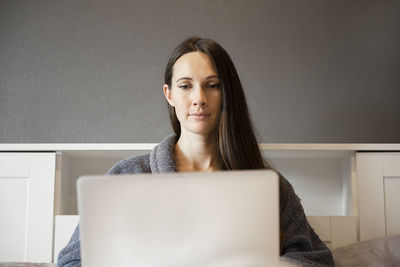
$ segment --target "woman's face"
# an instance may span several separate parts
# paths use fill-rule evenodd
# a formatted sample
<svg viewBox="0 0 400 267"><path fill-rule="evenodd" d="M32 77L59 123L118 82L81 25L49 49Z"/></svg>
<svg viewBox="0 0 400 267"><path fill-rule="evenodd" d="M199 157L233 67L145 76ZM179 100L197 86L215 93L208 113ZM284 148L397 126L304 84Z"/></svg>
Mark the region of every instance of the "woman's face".
<svg viewBox="0 0 400 267"><path fill-rule="evenodd" d="M181 125L181 132L188 131L195 134L208 135L216 129L219 121L219 117L221 106L222 93L219 85L220 83L214 66L207 54L200 52L190 52L180 57L175 63L173 67L173 75L171 81L171 89L164 83L164 93L170 105L175 107L176 115Z"/></svg>

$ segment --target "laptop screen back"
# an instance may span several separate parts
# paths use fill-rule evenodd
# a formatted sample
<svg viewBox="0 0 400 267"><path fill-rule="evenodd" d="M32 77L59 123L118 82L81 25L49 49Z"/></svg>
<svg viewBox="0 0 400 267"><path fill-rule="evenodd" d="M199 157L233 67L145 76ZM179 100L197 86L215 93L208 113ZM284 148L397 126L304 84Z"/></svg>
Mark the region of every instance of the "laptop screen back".
<svg viewBox="0 0 400 267"><path fill-rule="evenodd" d="M125 176L101 176L83 177L78 180L78 205L80 216L81 254L83 267L122 266L230 266L234 265L254 266L277 261L279 257L279 183L277 174L269 170L233 171L205 173L181 173L152 175L148 174L141 174Z"/></svg>

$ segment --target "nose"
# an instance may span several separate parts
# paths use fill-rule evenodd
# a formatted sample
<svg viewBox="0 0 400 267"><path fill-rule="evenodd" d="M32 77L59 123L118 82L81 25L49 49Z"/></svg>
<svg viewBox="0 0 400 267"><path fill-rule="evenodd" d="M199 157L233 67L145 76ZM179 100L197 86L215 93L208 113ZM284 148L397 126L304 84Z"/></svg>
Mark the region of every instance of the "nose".
<svg viewBox="0 0 400 267"><path fill-rule="evenodd" d="M194 90L193 91L193 97L192 102L194 106L198 106L205 107L207 104L207 98L205 93L203 89L204 88L199 87Z"/></svg>

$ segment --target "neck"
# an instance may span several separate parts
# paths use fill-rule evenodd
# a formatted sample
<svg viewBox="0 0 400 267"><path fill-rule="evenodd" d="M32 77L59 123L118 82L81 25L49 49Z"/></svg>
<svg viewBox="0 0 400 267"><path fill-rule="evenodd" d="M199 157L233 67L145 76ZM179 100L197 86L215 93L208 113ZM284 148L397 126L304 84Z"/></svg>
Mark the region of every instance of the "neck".
<svg viewBox="0 0 400 267"><path fill-rule="evenodd" d="M220 170L221 168L218 162L217 143L216 136L212 135L206 136L183 132L182 132L180 137L178 141L175 146L174 156L177 170L181 172L202 172Z"/></svg>

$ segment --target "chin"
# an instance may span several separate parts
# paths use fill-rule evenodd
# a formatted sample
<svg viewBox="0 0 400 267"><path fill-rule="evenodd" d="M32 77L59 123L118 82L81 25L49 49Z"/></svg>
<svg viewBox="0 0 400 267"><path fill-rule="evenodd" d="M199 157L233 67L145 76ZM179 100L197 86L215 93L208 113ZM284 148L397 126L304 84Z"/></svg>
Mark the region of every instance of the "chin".
<svg viewBox="0 0 400 267"><path fill-rule="evenodd" d="M190 122L185 124L180 123L181 125L181 131L183 130L189 132L193 134L199 135L208 136L217 130L217 126L215 125L211 125L214 123L206 122L198 122L192 123L194 122Z"/></svg>
<svg viewBox="0 0 400 267"><path fill-rule="evenodd" d="M216 131L214 129L206 128L207 129L203 128L186 128L186 131L188 131L194 134L206 136L208 136L214 133Z"/></svg>

